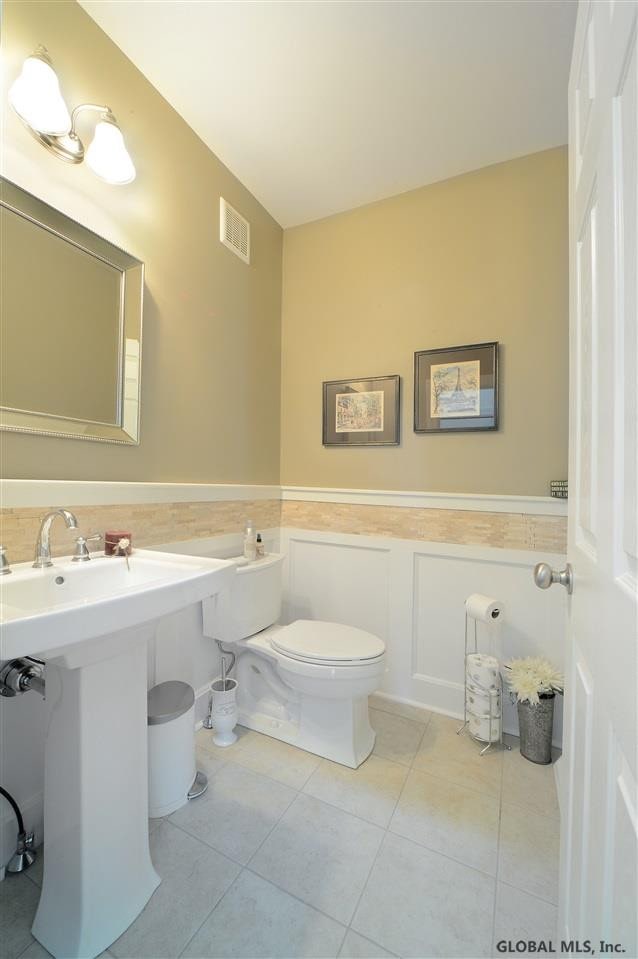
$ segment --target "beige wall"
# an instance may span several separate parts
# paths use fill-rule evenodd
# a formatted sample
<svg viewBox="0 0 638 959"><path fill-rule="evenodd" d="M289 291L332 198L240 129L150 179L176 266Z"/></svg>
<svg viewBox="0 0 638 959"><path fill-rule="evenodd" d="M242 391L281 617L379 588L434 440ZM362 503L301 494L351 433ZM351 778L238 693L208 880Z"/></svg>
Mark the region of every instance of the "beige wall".
<svg viewBox="0 0 638 959"><path fill-rule="evenodd" d="M5 87L18 74L23 59L41 42L48 47L69 105L90 101L109 104L119 121L139 174L133 184L118 188L103 183L85 165L73 168L51 157L30 136L10 109L4 110L3 173L7 177L146 262L142 394L141 446L130 447L1 433L4 477L23 478L272 483L279 478L281 228L220 162L76 2L7 2L3 6L3 68ZM253 263L248 267L218 242L218 214L220 193L252 222ZM89 132L88 121L82 121L80 133Z"/></svg>
<svg viewBox="0 0 638 959"><path fill-rule="evenodd" d="M567 476L567 279L567 182L566 149L560 148L490 167L285 232L282 322L282 483L288 485L397 489L547 495L549 480ZM415 351L491 340L500 341L500 430L494 433L418 435L413 432L413 355ZM397 373L402 377L402 438L400 447L343 449L321 447L321 381Z"/></svg>

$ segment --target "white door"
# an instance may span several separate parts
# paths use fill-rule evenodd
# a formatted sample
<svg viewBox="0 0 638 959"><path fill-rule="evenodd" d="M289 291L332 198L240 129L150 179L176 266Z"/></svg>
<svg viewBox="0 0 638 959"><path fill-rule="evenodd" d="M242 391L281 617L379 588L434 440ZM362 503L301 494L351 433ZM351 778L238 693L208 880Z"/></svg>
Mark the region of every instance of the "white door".
<svg viewBox="0 0 638 959"><path fill-rule="evenodd" d="M634 0L596 0L579 4L569 89L570 217L570 444L568 559L574 571L573 593L569 600L565 757L567 788L562 812L561 873L559 935L564 939L590 939L598 954L601 939L620 945L627 957L638 957L637 810L637 699L638 469L637 384L638 378L637 305L637 178L638 82L636 40L638 5Z"/></svg>

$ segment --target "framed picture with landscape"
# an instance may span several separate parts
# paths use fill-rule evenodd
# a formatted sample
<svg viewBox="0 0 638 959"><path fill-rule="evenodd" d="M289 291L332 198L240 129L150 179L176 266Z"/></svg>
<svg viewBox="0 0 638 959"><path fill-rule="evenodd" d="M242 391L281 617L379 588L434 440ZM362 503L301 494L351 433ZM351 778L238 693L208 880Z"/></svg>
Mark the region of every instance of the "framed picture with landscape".
<svg viewBox="0 0 638 959"><path fill-rule="evenodd" d="M431 433L498 430L498 342L489 342L478 344L415 352L414 425L415 432Z"/></svg>
<svg viewBox="0 0 638 959"><path fill-rule="evenodd" d="M338 380L323 382L323 446L368 446L395 445L399 444L400 377L395 375L351 380Z"/></svg>

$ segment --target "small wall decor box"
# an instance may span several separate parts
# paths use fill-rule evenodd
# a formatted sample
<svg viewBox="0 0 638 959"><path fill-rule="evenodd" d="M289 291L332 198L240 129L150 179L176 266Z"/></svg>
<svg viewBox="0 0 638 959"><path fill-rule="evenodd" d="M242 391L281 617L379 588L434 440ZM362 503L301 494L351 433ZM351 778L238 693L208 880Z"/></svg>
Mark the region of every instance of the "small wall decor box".
<svg viewBox="0 0 638 959"><path fill-rule="evenodd" d="M395 445L399 444L400 377L395 375L354 380L342 380L323 382L323 446L362 446Z"/></svg>
<svg viewBox="0 0 638 959"><path fill-rule="evenodd" d="M478 344L415 352L414 432L456 432L498 429L498 342L490 342Z"/></svg>

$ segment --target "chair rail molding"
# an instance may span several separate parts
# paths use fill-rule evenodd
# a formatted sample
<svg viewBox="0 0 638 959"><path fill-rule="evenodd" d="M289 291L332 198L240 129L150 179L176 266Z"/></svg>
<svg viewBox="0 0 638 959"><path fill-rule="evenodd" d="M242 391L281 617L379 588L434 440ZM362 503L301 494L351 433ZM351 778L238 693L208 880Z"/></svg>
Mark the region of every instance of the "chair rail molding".
<svg viewBox="0 0 638 959"><path fill-rule="evenodd" d="M286 501L315 502L411 508L516 513L534 515L567 516L567 501L548 496L538 496L436 492L426 491L404 491L287 486L281 486L281 500Z"/></svg>
<svg viewBox="0 0 638 959"><path fill-rule="evenodd" d="M52 507L62 506L70 503L77 506L93 506L127 504L273 500L280 500L280 487L275 485L215 484L80 481L72 480L42 480L4 479L0 482L0 508L39 507L45 505Z"/></svg>

